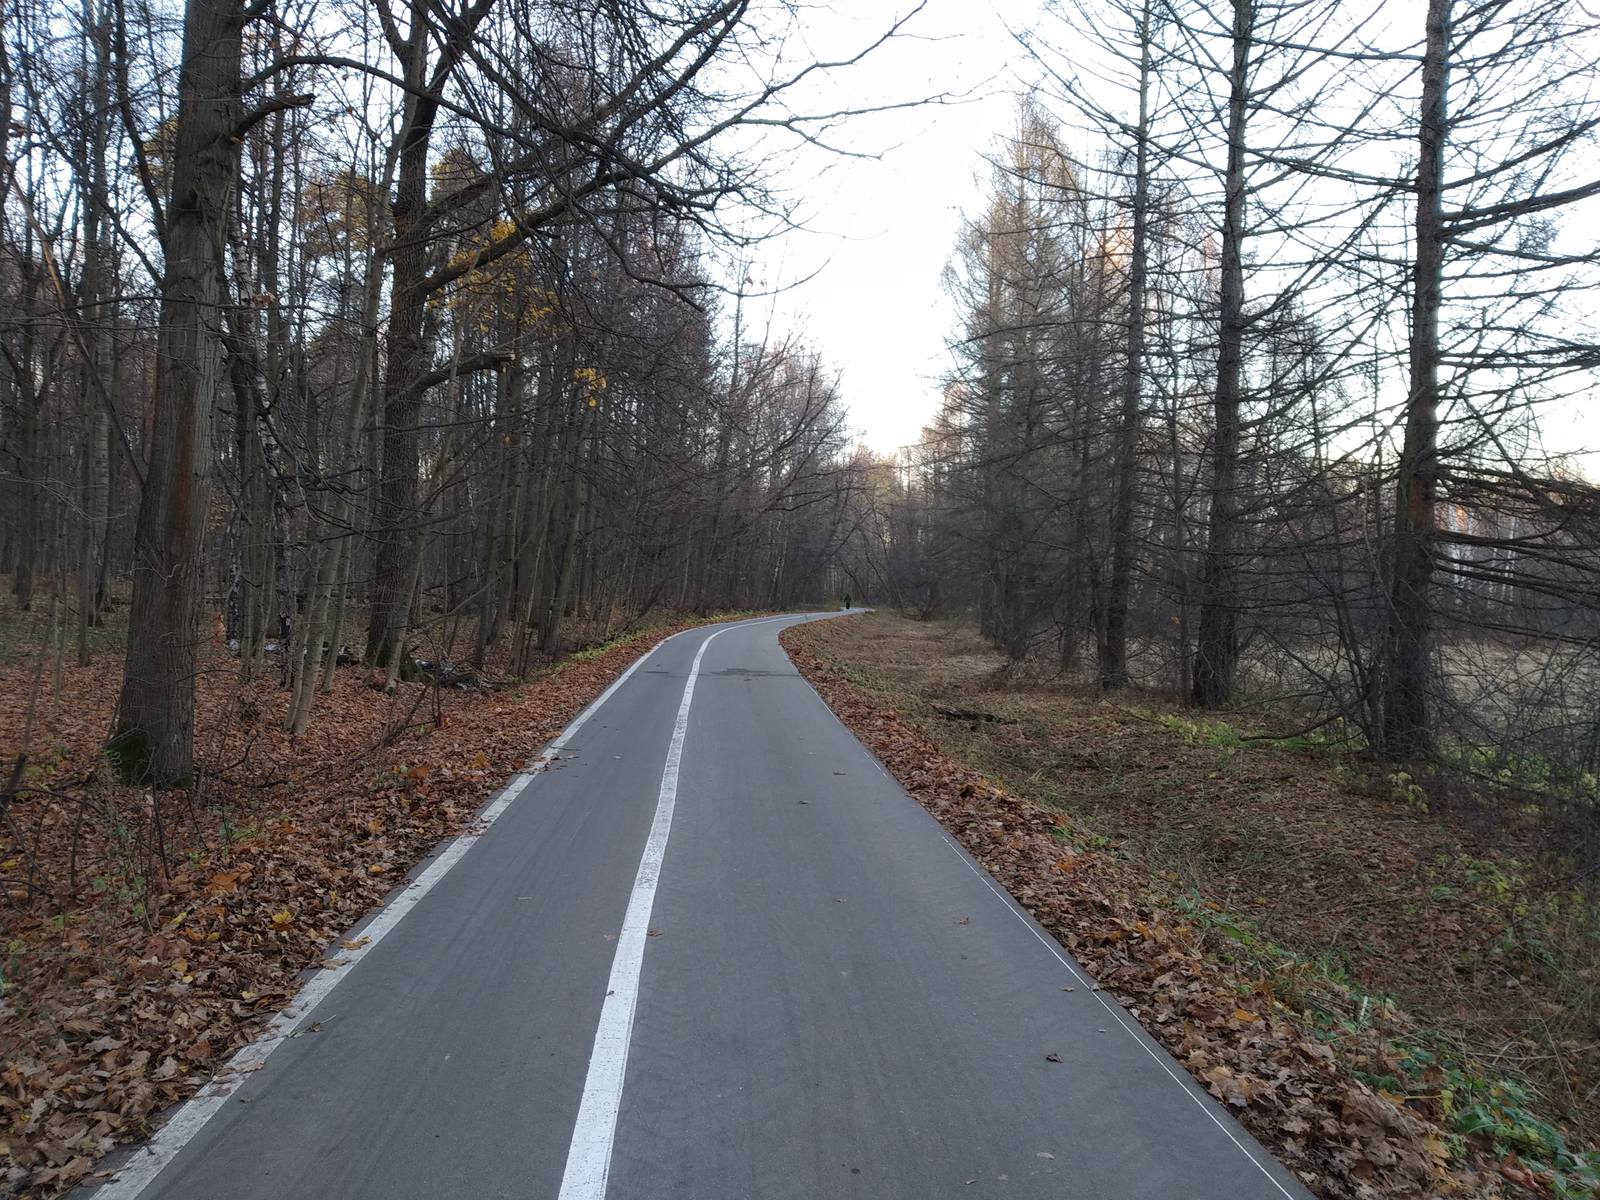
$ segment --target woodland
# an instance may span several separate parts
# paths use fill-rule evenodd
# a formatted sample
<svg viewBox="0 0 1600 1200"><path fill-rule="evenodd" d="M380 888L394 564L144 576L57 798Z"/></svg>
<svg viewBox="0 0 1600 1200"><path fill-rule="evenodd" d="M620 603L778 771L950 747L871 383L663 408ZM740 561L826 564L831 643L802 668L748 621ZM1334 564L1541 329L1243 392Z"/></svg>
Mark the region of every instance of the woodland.
<svg viewBox="0 0 1600 1200"><path fill-rule="evenodd" d="M1017 673L1064 678L1107 693L1135 684L1206 710L1270 711L1285 732L1320 735L1386 761L1440 766L1548 805L1555 839L1592 857L1600 735L1600 495L1581 453L1594 444L1596 132L1594 22L1573 5L1432 2L1409 23L1340 3L1055 6L1022 40L1044 76L993 153L987 207L971 216L945 276L960 314L942 408L922 439L874 475L871 536L849 546L886 601L918 616L969 614ZM1069 46L1096 45L1092 65L1075 66Z"/></svg>
<svg viewBox="0 0 1600 1200"><path fill-rule="evenodd" d="M1372 764L1415 807L1487 790L1560 862L1561 891L1589 898L1600 867L1600 485L1594 478L1600 192L1600 20L1576 0L1049 0L1017 39L1016 117L980 163L987 187L948 254L944 285L955 315L939 406L917 442L887 456L862 446L828 349L773 325L749 266L806 208L786 164L866 115L961 102L936 92L886 97L871 85L875 51L915 35L919 4L897 8L839 58L819 58L804 37L811 10L787 0L7 0L0 4L0 582L0 900L13 934L0 1011L25 1064L0 1091L19 1149L6 1182L47 1192L70 1184L201 1069L395 870L471 813L467 791L526 756L611 664L671 629L726 613L865 604L972 626L999 657L998 680L1047 680L1091 696L1147 696L1210 717L1247 712L1270 736L1317 740ZM84 1038L49 1041L49 1019L121 962L172 958L186 990L216 976L218 1033L190 1058L148 1049L193 998L127 1006L110 1076L167 1075L108 1098ZM301 886L266 841L322 824L337 867L372 877L304 926L285 898ZM198 890L267 931L266 951L207 964L160 923ZM360 780L361 805L335 800L333 782Z"/></svg>
<svg viewBox="0 0 1600 1200"><path fill-rule="evenodd" d="M124 778L164 786L191 781L196 647L225 644L243 681L272 671L289 694L288 728L306 729L342 655L395 679L415 671L417 631L435 630L439 660L476 670L497 651L517 676L560 651L572 615L622 627L646 614L872 597L928 615L968 612L1014 663L1048 658L1110 690L1137 679L1211 708L1267 700L1397 758L1447 756L1593 800L1599 519L1579 451L1592 388L1596 102L1592 23L1571 3L1431 4L1412 21L1342 2L1052 5L1018 38L1038 77L991 156L989 198L952 251L946 282L959 314L943 405L920 442L885 460L853 444L837 379L819 351L748 320L737 264L796 204L774 184L772 136L822 144L850 111L805 112L813 76L848 77L865 59L797 61L783 31L804 12L737 4L358 6L136 8L107 0L70 12L20 3L6 12L1 419L5 497L0 559L18 613L43 621L54 658L88 662L92 630L124 599L130 628L111 754Z"/></svg>
<svg viewBox="0 0 1600 1200"><path fill-rule="evenodd" d="M376 5L278 7L205 3L185 7L12 5L6 14L4 505L3 566L19 613L44 613L57 648L87 663L91 630L124 599L131 629L112 752L124 776L165 786L192 781L195 647L213 636L235 654L241 680L274 671L291 696L288 726L305 731L343 653L395 678L410 671L418 625L447 626L442 656L477 669L498 649L518 676L559 651L570 614L615 613L624 625L652 611L791 605L815 591L839 539L852 461L836 384L814 351L794 341L751 344L707 257L747 236L721 220L725 208L783 223L744 131L762 127L806 138L829 123L793 111L787 93L829 64L790 64L746 5Z"/></svg>

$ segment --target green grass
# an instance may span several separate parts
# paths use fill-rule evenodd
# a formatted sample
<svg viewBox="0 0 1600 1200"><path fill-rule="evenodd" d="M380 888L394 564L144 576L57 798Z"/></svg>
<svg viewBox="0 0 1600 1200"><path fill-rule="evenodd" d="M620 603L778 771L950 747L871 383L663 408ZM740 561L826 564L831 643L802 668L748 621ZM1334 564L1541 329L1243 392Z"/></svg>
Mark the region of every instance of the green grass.
<svg viewBox="0 0 1600 1200"><path fill-rule="evenodd" d="M1417 1026L1411 1039L1385 1039L1386 1058L1399 1064L1399 1073L1352 1072L1370 1087L1395 1095L1428 1095L1440 1109L1444 1127L1456 1139L1488 1142L1498 1158L1514 1154L1535 1173L1549 1175L1552 1195L1563 1200L1589 1200L1600 1195L1600 1151L1572 1149L1563 1133L1538 1113L1539 1101L1522 1082L1478 1064L1442 1031ZM1352 980L1348 965L1332 954L1304 956L1276 944L1249 917L1223 909L1193 893L1161 898L1207 937L1207 952L1230 964L1242 965L1258 973L1267 990L1285 1005L1309 1017L1321 1040L1332 1042L1371 1030L1371 1014L1393 1010L1395 999L1363 988ZM1496 890L1509 886L1497 867L1464 857L1460 863L1470 884ZM1455 1159L1464 1157L1464 1144L1451 1146Z"/></svg>
<svg viewBox="0 0 1600 1200"><path fill-rule="evenodd" d="M1430 802L1435 773L1376 766L1357 731L1337 723L1290 737L1272 736L1247 713L1220 718L1124 696L1104 700L1052 684L996 684L995 656L970 633L882 616L816 627L811 645L841 677L901 713L947 752L1015 794L1069 816L1051 831L1057 843L1077 849L1090 837L1148 877L1151 898L1200 929L1208 953L1253 975L1327 1040L1348 1039L1352 1056L1370 1052L1369 1083L1401 1095L1439 1095L1459 1157L1468 1140L1548 1174L1551 1196L1596 1197L1600 1157L1572 1147L1600 1121L1600 1108L1588 1094L1596 1058L1590 1042L1600 998L1600 910L1536 854L1514 803L1462 811ZM1457 747L1458 765L1502 782L1547 783L1551 774L1537 759L1511 760ZM1005 724L946 720L937 707L980 703Z"/></svg>

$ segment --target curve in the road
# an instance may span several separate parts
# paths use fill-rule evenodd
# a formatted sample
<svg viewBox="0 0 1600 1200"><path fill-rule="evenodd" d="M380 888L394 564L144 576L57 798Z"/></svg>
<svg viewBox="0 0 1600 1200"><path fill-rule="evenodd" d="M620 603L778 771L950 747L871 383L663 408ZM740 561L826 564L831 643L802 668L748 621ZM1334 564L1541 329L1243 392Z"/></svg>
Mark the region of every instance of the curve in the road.
<svg viewBox="0 0 1600 1200"><path fill-rule="evenodd" d="M341 970L318 973L266 1032L129 1159L94 1200L285 1200L291 1198L536 1197L545 1200L875 1200L989 1196L1300 1200L1308 1194L959 849L837 720L787 661L775 633L803 615L704 628L668 638L632 666L483 811L473 831L448 845L358 931L369 939Z"/></svg>

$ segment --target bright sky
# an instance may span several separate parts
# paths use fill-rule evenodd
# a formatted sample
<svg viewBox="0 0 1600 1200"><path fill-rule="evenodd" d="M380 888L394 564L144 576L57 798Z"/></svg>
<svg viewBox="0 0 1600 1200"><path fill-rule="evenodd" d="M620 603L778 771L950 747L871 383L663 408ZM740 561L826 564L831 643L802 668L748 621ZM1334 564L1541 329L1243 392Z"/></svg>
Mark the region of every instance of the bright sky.
<svg viewBox="0 0 1600 1200"><path fill-rule="evenodd" d="M984 156L1015 123L1017 91L1034 71L1011 32L1038 23L1045 0L928 0L905 34L874 51L865 64L836 76L812 100L820 112L839 107L859 108L942 94L967 97L959 101L852 119L841 136L844 148L872 157L854 158L807 151L781 169L777 183L802 202L806 229L763 244L750 268L755 289L794 285L766 303L774 338L796 333L839 372L853 425L870 449L885 455L919 440L921 428L936 414L956 314L940 284L964 215L976 214L990 172ZM824 58L858 52L913 6L916 0L837 1L807 9L801 23L809 53ZM1592 398L1587 394L1559 403L1545 429L1553 449L1582 450L1585 473L1600 478L1600 423L1592 416ZM746 308L747 336L758 336L759 305Z"/></svg>
<svg viewBox="0 0 1600 1200"><path fill-rule="evenodd" d="M1039 0L931 0L910 28L915 32L877 50L865 65L837 81L847 103L862 106L945 93L973 95L967 101L857 119L846 133L848 149L881 156L871 159L807 157L821 175L785 181L804 200L809 230L765 245L751 271L754 282L770 287L816 275L772 301L775 332L796 331L839 371L854 425L872 449L885 454L915 441L936 410L954 312L941 289L940 276L955 244L963 213L976 209L988 170L982 155L1015 120L1013 65L1023 56L1006 26L1023 27L1035 19ZM874 1L839 12L812 10L805 23L823 50L867 43L910 4Z"/></svg>

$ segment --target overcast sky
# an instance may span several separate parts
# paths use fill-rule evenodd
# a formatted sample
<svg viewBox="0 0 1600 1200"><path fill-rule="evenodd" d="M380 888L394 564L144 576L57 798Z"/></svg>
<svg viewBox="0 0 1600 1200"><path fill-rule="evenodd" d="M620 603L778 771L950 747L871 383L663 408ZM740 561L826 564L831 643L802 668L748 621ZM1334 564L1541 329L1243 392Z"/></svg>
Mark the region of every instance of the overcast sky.
<svg viewBox="0 0 1600 1200"><path fill-rule="evenodd" d="M816 275L768 302L777 332L796 331L840 372L853 423L871 448L884 454L915 441L936 408L954 314L941 289L940 277L957 237L962 213L976 208L987 169L981 156L1014 121L1013 70L1021 52L1006 28L1027 25L1039 10L1038 0L932 0L911 26L913 34L882 47L863 66L836 79L837 91L849 104L863 106L943 93L970 95L964 102L924 107L852 121L845 138L851 150L880 156L861 160L805 154L782 182L803 200L809 230L764 245L751 271L756 282L769 288ZM895 14L910 6L873 0L807 16L807 30L822 55L869 42Z"/></svg>
<svg viewBox="0 0 1600 1200"><path fill-rule="evenodd" d="M746 336L760 336L757 323L770 319L774 337L797 334L839 372L853 425L869 448L884 455L915 442L939 405L940 376L950 362L946 344L957 318L940 284L964 215L976 214L990 173L984 156L1015 123L1017 92L1033 73L1012 32L1038 23L1044 0L929 0L904 35L877 49L862 66L835 75L809 102L818 110L867 107L945 93L963 99L852 120L838 140L862 159L806 151L780 168L776 182L802 203L806 230L764 243L749 272L756 288L789 285L780 295L746 308ZM867 46L916 0L855 0L809 9L801 22L807 43L797 57L831 58ZM1600 478L1600 424L1591 395L1557 402L1544 421L1547 444L1563 452L1582 451L1582 469Z"/></svg>

